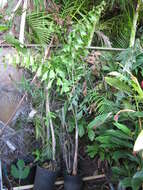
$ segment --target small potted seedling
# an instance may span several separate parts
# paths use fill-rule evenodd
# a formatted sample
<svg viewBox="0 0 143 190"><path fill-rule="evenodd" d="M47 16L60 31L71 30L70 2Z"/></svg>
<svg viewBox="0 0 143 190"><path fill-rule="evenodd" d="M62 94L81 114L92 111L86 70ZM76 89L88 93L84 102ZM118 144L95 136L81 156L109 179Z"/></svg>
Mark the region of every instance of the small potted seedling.
<svg viewBox="0 0 143 190"><path fill-rule="evenodd" d="M57 169L56 154L56 141L54 128L52 120L51 112L50 111L48 95L47 94L46 106L46 110L47 114L46 119L46 128L44 131L44 133L45 143L48 149L47 143L51 143L52 148L51 155L52 153L52 157L50 161L49 160L48 153L44 155L44 158L41 163L43 163L39 165L41 166L38 165L36 170L36 174L34 184L34 190L52 190L58 173Z"/></svg>
<svg viewBox="0 0 143 190"><path fill-rule="evenodd" d="M73 146L72 140L69 134L68 124L67 123L65 117L66 119L65 111L63 107L62 112L60 115L60 119L62 124L62 132L61 139L60 139L62 147L63 157L66 167L67 172L66 173L64 176L64 189L67 190L81 190L83 185L81 177L77 175L78 161L78 138L79 134L77 116L77 110L72 107L72 113L75 126L75 146Z"/></svg>
<svg viewBox="0 0 143 190"><path fill-rule="evenodd" d="M30 170L30 167L25 165L25 162L22 160L18 160L15 166L13 163L11 166L11 175L17 180L18 180L19 185L21 185L21 180L23 180L27 178L29 174Z"/></svg>

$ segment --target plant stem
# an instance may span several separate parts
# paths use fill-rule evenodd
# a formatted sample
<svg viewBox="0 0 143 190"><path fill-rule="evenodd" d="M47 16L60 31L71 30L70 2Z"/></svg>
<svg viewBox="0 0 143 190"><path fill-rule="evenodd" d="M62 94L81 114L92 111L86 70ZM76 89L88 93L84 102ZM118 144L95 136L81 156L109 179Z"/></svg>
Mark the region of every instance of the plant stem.
<svg viewBox="0 0 143 190"><path fill-rule="evenodd" d="M133 47L135 43L135 39L137 27L138 18L139 16L139 12L141 4L141 0L138 0L137 6L135 12L134 16L133 21L131 32L130 41L129 47Z"/></svg>
<svg viewBox="0 0 143 190"><path fill-rule="evenodd" d="M53 123L51 117L52 116L49 116L50 112L49 97L48 89L45 90L47 90L46 97L46 105L48 113L47 111L47 113L49 117L49 123L52 137L52 151L53 161L55 161L56 146L56 142L54 130Z"/></svg>
<svg viewBox="0 0 143 190"><path fill-rule="evenodd" d="M75 131L75 151L74 155L73 168L73 172L72 173L74 176L77 175L77 164L78 160L77 162L78 158L78 136L79 134L77 121L76 116L75 114L75 128L76 126Z"/></svg>

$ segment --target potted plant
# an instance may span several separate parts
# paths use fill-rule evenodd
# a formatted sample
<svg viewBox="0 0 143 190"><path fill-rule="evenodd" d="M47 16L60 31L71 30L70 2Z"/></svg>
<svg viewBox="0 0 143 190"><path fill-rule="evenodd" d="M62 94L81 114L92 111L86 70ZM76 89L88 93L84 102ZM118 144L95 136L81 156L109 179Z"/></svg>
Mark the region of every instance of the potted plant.
<svg viewBox="0 0 143 190"><path fill-rule="evenodd" d="M52 190L58 173L57 167L56 156L56 141L54 128L52 120L52 115L50 111L49 100L49 95L47 91L46 96L46 111L47 115L46 116L46 120L45 125L46 123L46 128L43 129L43 133L41 134L44 134L42 142L45 143L43 147L44 147L42 151L40 151L39 155L37 160L38 160L40 164L37 166L35 179L34 184L34 190L48 190L46 189ZM51 142L51 147L49 146L50 144ZM51 157L49 156L47 155L51 155ZM38 121L41 122L41 120ZM49 160L50 157L50 162Z"/></svg>
<svg viewBox="0 0 143 190"><path fill-rule="evenodd" d="M60 137L61 147L62 147L63 159L66 167L66 171L64 175L64 189L67 190L81 190L83 185L82 179L78 174L77 172L78 168L78 150L79 132L77 115L77 111L76 107L72 105L69 109L70 113L69 112L68 119L72 114L72 118L71 119L73 123L75 126L75 140L74 138L75 143L73 143L72 139L69 133L68 122L66 122L67 111L64 108L66 107L63 107L59 115L62 126L62 132ZM70 109L71 107L71 111Z"/></svg>

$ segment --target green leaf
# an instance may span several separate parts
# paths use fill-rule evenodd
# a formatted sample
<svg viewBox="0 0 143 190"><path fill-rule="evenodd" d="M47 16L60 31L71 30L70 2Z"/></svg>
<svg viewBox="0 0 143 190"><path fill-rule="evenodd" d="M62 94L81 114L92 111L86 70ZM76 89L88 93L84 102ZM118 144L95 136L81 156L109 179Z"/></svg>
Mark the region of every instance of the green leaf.
<svg viewBox="0 0 143 190"><path fill-rule="evenodd" d="M97 127L101 125L106 122L107 119L110 118L110 117L112 113L111 111L110 113L104 114L102 114L96 117L93 121L88 124L87 128L89 129L93 129L93 127Z"/></svg>
<svg viewBox="0 0 143 190"><path fill-rule="evenodd" d="M39 78L42 74L42 65L40 65L37 71L37 75Z"/></svg>
<svg viewBox="0 0 143 190"><path fill-rule="evenodd" d="M42 80L40 81L44 81L47 80L48 76L48 72L45 72L42 77ZM38 70L38 72L39 72L39 71Z"/></svg>
<svg viewBox="0 0 143 190"><path fill-rule="evenodd" d="M25 164L23 160L18 160L17 164L18 168L19 169L23 169L25 166Z"/></svg>
<svg viewBox="0 0 143 190"><path fill-rule="evenodd" d="M105 153L101 151L99 153L101 161L104 161L105 157Z"/></svg>
<svg viewBox="0 0 143 190"><path fill-rule="evenodd" d="M119 186L120 187L122 188L123 186L125 188L133 186L132 185L132 178L131 177L128 177L124 178L124 179L120 181Z"/></svg>
<svg viewBox="0 0 143 190"><path fill-rule="evenodd" d="M9 28L7 26L1 25L0 26L0 32L7 31Z"/></svg>
<svg viewBox="0 0 143 190"><path fill-rule="evenodd" d="M138 111L136 112L131 112L130 115L134 117L143 117L143 112Z"/></svg>
<svg viewBox="0 0 143 190"><path fill-rule="evenodd" d="M79 124L78 127L79 136L82 137L83 137L83 136L85 133L84 126L81 124Z"/></svg>
<svg viewBox="0 0 143 190"><path fill-rule="evenodd" d="M128 84L127 84L123 81L122 81L119 79L111 77L105 77L105 81L111 86L119 90L127 93L131 93L132 91L132 90Z"/></svg>
<svg viewBox="0 0 143 190"><path fill-rule="evenodd" d="M126 176L127 174L126 170L124 169L126 168L123 168L119 167L121 168L117 167L112 167L113 176L115 173L115 175L122 176Z"/></svg>
<svg viewBox="0 0 143 190"><path fill-rule="evenodd" d="M115 126L126 134L130 136L131 134L131 130L126 126L117 122L113 124L115 125Z"/></svg>
<svg viewBox="0 0 143 190"><path fill-rule="evenodd" d="M105 131L104 135L108 135L111 136L112 139L112 136L115 137L127 140L132 140L132 138L125 134L121 131L119 130L115 130L112 129Z"/></svg>
<svg viewBox="0 0 143 190"><path fill-rule="evenodd" d="M91 129L89 129L88 132L88 136L91 141L93 141L95 137L95 132Z"/></svg>
<svg viewBox="0 0 143 190"><path fill-rule="evenodd" d="M136 172L137 173L133 176L132 181L132 186L133 190L138 190L141 186L143 182L143 171L140 171Z"/></svg>
<svg viewBox="0 0 143 190"><path fill-rule="evenodd" d="M12 176L16 179L19 179L19 172L17 172L17 167L14 165L12 165L11 168L11 172Z"/></svg>
<svg viewBox="0 0 143 190"><path fill-rule="evenodd" d="M25 167L22 173L22 174L21 178L24 179L28 177L30 170L30 168L29 167Z"/></svg>
<svg viewBox="0 0 143 190"><path fill-rule="evenodd" d="M11 167L11 172L12 176L16 179L23 179L27 178L28 175L30 171L30 169L27 165L26 167L25 164L23 160L18 160L17 164L15 165L17 166L13 165Z"/></svg>
<svg viewBox="0 0 143 190"><path fill-rule="evenodd" d="M115 138L117 137L113 137L110 139L111 143L113 143L119 146L120 147L131 148L132 149L133 148L133 144L123 139Z"/></svg>
<svg viewBox="0 0 143 190"><path fill-rule="evenodd" d="M27 51L26 47L20 46L23 45L19 42L20 41L12 36L13 35L7 34L4 39L9 43L14 46L15 46L15 48L19 51L23 53L26 53Z"/></svg>
<svg viewBox="0 0 143 190"><path fill-rule="evenodd" d="M119 151L115 151L113 154L113 158L116 162L120 159L125 159L125 158L130 160L131 161L135 162L139 164L139 159L136 157L132 155L132 151L131 154L129 151L123 150L117 150Z"/></svg>
<svg viewBox="0 0 143 190"><path fill-rule="evenodd" d="M94 158L98 152L98 145L96 144L88 146L87 147L87 152L90 157L90 158Z"/></svg>
<svg viewBox="0 0 143 190"><path fill-rule="evenodd" d="M139 54L136 58L136 62L133 64L132 68L134 71L137 67L142 66L143 62L143 53Z"/></svg>
<svg viewBox="0 0 143 190"><path fill-rule="evenodd" d="M54 79L55 77L55 72L52 70L50 70L49 77L50 79Z"/></svg>
<svg viewBox="0 0 143 190"><path fill-rule="evenodd" d="M97 137L96 136L96 140L103 144L109 144L110 142L110 138L112 137L108 136L102 135L104 136L99 135L101 136Z"/></svg>

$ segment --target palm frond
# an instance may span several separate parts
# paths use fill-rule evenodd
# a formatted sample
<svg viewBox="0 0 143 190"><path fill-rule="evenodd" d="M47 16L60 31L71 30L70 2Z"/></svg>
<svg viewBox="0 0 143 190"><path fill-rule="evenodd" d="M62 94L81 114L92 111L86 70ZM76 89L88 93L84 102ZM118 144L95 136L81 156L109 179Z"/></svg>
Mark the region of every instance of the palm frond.
<svg viewBox="0 0 143 190"><path fill-rule="evenodd" d="M45 14L45 12L40 12L38 13L32 13L27 16L27 22L29 26L31 29L33 35L30 35L32 39L31 40L36 42L37 43L44 44L48 44L50 41L52 35L54 31L54 23L50 14Z"/></svg>

